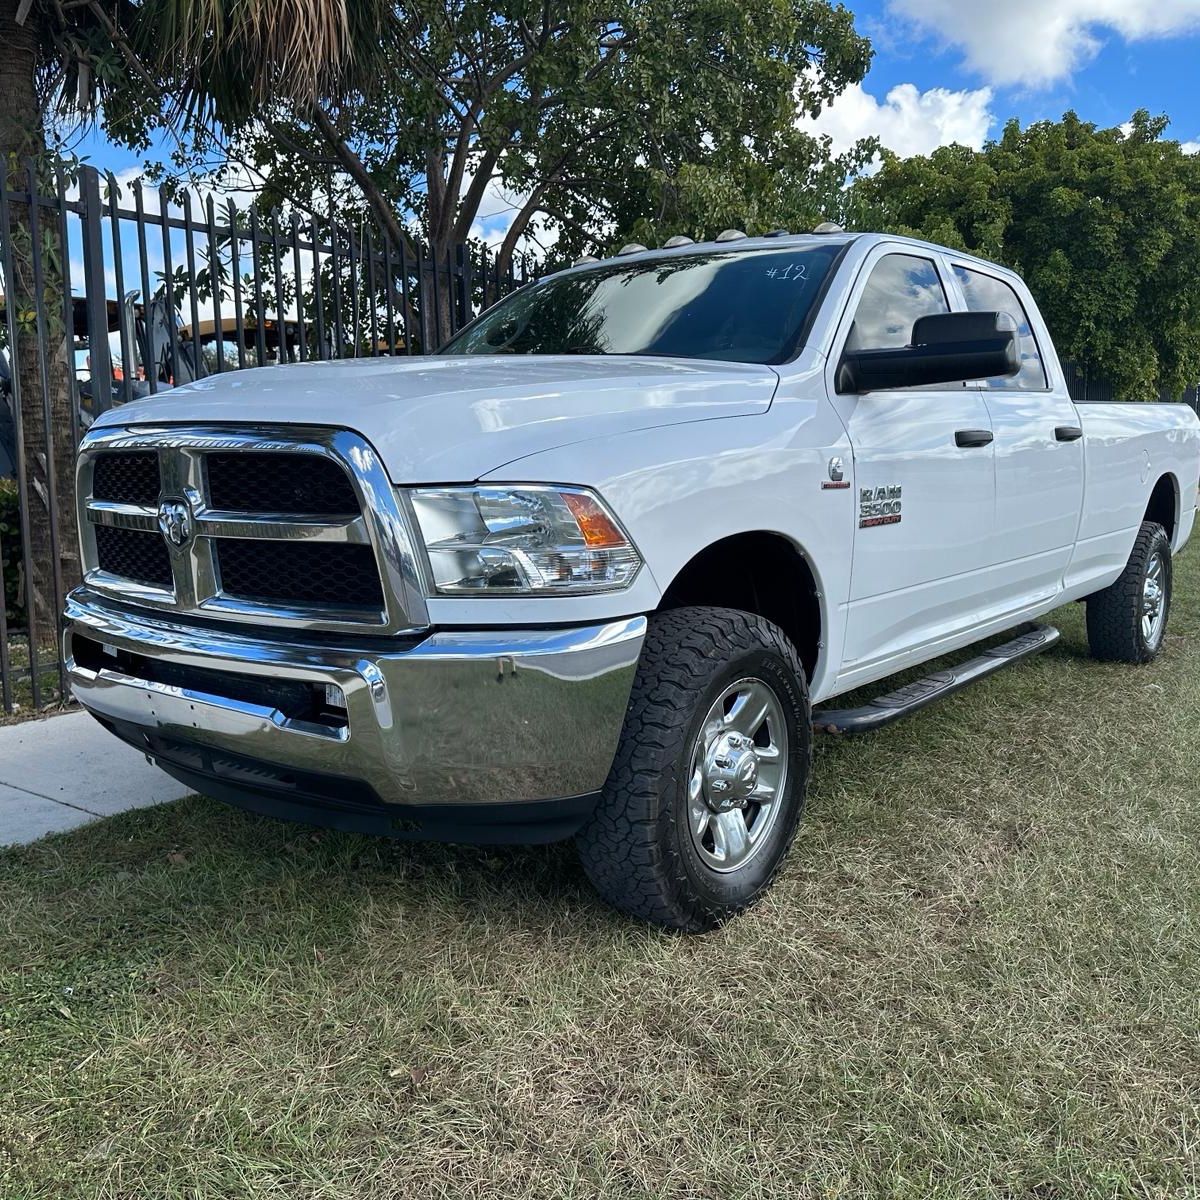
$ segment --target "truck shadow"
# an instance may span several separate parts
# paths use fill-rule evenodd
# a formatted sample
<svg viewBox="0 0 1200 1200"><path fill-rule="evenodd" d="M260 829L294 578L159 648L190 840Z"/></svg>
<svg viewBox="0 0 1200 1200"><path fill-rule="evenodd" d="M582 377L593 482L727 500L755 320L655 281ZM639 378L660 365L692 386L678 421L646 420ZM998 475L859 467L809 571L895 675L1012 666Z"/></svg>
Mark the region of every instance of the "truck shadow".
<svg viewBox="0 0 1200 1200"><path fill-rule="evenodd" d="M97 943L122 942L136 959L185 944L219 958L240 955L277 966L301 957L375 955L416 968L455 945L461 954L484 953L497 967L512 939L522 958L532 950L579 962L679 940L611 911L595 896L569 841L546 846L483 847L408 841L329 831L252 815L198 795L170 805L124 814L5 855L5 874L18 885L7 890L67 930L82 917ZM1004 690L1035 689L1024 704L1054 695L1056 673L1097 670L1080 657L1078 618L1071 614L1063 644L1048 654L887 730L857 740L819 738L806 819L780 882L758 912L699 942L734 945L803 920L820 901L822 877L834 890L846 884L838 864L850 858L893 859L891 848L913 836L913 828L967 812L971 791L954 783L953 773L976 770L961 748L993 739ZM911 781L922 763L956 764L950 776L941 766L914 797Z"/></svg>

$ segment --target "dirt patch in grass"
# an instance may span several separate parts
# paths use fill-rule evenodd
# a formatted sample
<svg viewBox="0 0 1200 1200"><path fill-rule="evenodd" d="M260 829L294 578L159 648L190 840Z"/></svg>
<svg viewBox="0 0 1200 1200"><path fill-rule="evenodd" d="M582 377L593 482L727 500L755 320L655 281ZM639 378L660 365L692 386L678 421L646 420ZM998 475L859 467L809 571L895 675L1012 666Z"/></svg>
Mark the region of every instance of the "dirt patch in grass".
<svg viewBox="0 0 1200 1200"><path fill-rule="evenodd" d="M779 886L751 913L710 937L678 939L625 922L594 900L569 848L490 850L395 844L259 820L200 799L122 816L0 856L0 1197L623 1197L1174 1197L1199 1194L1197 1132L1200 1127L1200 571L1195 555L1180 560L1171 637L1161 662L1139 671L1087 661L1079 607L1055 616L1066 636L1056 650L899 725L859 741L820 740L808 816Z"/></svg>

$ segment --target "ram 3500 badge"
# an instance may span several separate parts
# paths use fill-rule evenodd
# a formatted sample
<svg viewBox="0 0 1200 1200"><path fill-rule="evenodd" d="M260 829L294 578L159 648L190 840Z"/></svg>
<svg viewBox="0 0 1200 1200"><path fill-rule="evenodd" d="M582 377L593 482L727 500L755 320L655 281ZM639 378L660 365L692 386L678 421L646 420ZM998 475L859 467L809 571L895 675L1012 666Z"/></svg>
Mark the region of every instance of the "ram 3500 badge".
<svg viewBox="0 0 1200 1200"><path fill-rule="evenodd" d="M1173 557L1192 533L1200 462L1200 425L1184 406L1073 405L1050 337L1028 290L1013 273L946 248L891 237L827 233L633 252L550 276L502 301L431 358L312 363L210 377L105 415L82 442L78 483L85 583L69 597L65 650L76 697L110 729L197 791L284 817L403 837L506 841L576 838L584 866L603 896L627 912L677 929L703 930L748 906L775 877L802 812L814 728L836 734L874 728L1053 643L1058 634L1037 620L1064 601L1085 599L1092 654L1136 665L1159 653L1170 610ZM835 708L834 697L1009 629L1009 643L854 709Z"/></svg>
<svg viewBox="0 0 1200 1200"><path fill-rule="evenodd" d="M890 485L882 487L862 489L860 493L859 528L869 528L877 526L899 524L902 519L902 489L900 485Z"/></svg>

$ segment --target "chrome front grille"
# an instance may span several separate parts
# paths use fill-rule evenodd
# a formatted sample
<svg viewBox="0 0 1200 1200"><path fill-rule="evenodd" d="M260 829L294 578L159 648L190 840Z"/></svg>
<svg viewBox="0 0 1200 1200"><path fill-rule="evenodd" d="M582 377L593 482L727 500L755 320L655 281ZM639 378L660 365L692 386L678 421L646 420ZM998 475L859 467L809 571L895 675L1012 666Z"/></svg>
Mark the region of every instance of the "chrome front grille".
<svg viewBox="0 0 1200 1200"><path fill-rule="evenodd" d="M98 591L149 607L236 621L317 629L398 632L424 628L427 615L409 528L388 478L370 445L355 434L330 429L131 428L90 431L81 448L78 485L85 583Z"/></svg>

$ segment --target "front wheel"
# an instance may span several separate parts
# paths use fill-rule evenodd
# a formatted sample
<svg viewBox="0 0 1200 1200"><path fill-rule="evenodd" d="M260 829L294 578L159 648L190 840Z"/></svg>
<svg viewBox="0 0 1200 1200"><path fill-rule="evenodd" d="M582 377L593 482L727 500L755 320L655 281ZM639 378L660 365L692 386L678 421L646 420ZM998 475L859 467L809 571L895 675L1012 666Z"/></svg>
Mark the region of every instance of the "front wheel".
<svg viewBox="0 0 1200 1200"><path fill-rule="evenodd" d="M735 610L697 607L669 611L651 619L615 761L596 811L577 838L582 864L601 895L620 910L658 925L694 933L710 929L753 903L772 882L789 848L802 811L811 755L811 720L805 678L794 648L782 631L763 618Z"/></svg>
<svg viewBox="0 0 1200 1200"><path fill-rule="evenodd" d="M1165 530L1157 523L1146 521L1142 525L1126 568L1115 583L1087 599L1087 629L1090 652L1095 659L1140 664L1156 659L1163 643L1171 604L1173 575L1172 549Z"/></svg>

